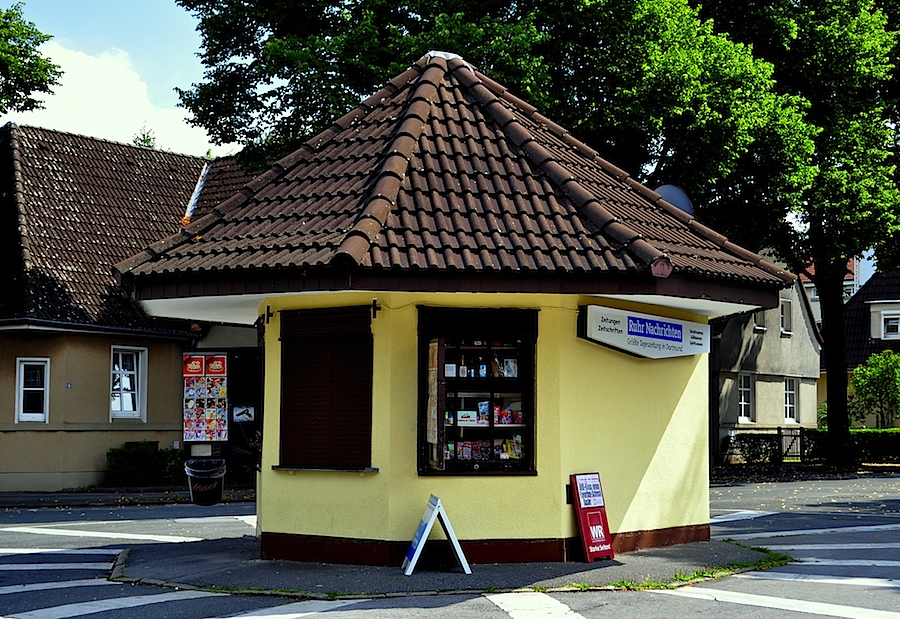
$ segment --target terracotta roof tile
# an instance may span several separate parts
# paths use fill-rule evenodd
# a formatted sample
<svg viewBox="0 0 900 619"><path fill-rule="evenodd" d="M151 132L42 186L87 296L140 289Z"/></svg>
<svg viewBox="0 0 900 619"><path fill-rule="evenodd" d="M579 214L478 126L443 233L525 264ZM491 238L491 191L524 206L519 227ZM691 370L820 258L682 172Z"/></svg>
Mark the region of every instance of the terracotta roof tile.
<svg viewBox="0 0 900 619"><path fill-rule="evenodd" d="M428 55L333 126L214 209L190 234L201 238L177 237L117 265L120 273L141 277L169 273L201 278L217 273L251 277L250 269L347 268L381 271L443 273L463 270L468 276L501 272L558 277L573 274L663 276L732 281L759 288L782 288L794 278L704 227L628 177L552 122L459 59ZM227 239L241 239L241 243L220 243ZM206 258L214 247L216 261ZM288 240L291 251L280 250Z"/></svg>
<svg viewBox="0 0 900 619"><path fill-rule="evenodd" d="M2 177L4 186L16 188L0 204L0 229L2 236L3 276L14 280L0 297L0 318L6 322L39 321L62 323L75 328L112 328L126 330L159 330L170 332L173 327L149 319L121 291L112 275L112 265L136 253L157 239L176 233L204 165L204 159L11 123L2 128L0 143L4 165Z"/></svg>

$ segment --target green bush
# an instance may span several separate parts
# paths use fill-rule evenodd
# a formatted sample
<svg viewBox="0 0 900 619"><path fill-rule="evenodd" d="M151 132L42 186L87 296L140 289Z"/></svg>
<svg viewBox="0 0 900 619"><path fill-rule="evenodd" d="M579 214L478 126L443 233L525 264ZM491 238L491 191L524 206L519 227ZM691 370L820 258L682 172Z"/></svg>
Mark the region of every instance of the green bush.
<svg viewBox="0 0 900 619"><path fill-rule="evenodd" d="M733 437L732 442L732 446L743 458L746 463L756 464L761 463L776 463L781 461L781 451L780 436L773 434L758 434L742 433Z"/></svg>
<svg viewBox="0 0 900 619"><path fill-rule="evenodd" d="M157 442L138 442L129 444L122 448L110 448L107 453L107 465L103 485L107 487L143 487L184 485L186 481L183 457L180 450L172 449L157 449Z"/></svg>
<svg viewBox="0 0 900 619"><path fill-rule="evenodd" d="M861 462L878 463L900 462L900 428L887 428L885 429L851 429L851 438L855 446L858 457Z"/></svg>

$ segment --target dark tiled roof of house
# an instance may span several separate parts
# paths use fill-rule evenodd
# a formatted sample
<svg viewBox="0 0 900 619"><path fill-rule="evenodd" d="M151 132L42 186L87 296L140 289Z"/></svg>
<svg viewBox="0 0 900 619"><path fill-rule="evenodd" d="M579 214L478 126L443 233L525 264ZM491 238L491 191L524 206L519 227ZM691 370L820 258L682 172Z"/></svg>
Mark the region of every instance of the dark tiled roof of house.
<svg viewBox="0 0 900 619"><path fill-rule="evenodd" d="M434 54L425 57L339 121L176 235L153 245L116 268L123 273L157 280L192 282L192 294L221 294L260 289L260 278L281 276L265 285L269 291L352 286L402 289L466 289L471 281L507 282L525 274L544 282L579 276L591 288L599 281L676 278L681 280L726 282L748 288L782 289L793 281L793 276L727 241L634 180L525 103L457 57ZM437 274L445 277L437 288L428 277ZM353 285L345 275L324 274L353 272Z"/></svg>
<svg viewBox="0 0 900 619"><path fill-rule="evenodd" d="M210 213L213 208L239 191L242 187L256 176L240 165L236 156L226 156L217 158L209 162L203 181L202 189L191 215L191 220L197 220Z"/></svg>
<svg viewBox="0 0 900 619"><path fill-rule="evenodd" d="M73 327L173 332L184 328L149 319L123 293L113 277L112 266L158 239L175 233L203 167L204 159L50 130L9 124L0 130L3 194L0 204L0 253L4 258L4 294L0 296L0 321L8 324L51 323Z"/></svg>
<svg viewBox="0 0 900 619"><path fill-rule="evenodd" d="M872 354L876 354L889 349L900 353L900 340L888 340L871 338L871 306L872 302L887 301L900 302L900 270L888 273L875 273L851 298L844 307L844 324L848 367L852 369L865 362Z"/></svg>

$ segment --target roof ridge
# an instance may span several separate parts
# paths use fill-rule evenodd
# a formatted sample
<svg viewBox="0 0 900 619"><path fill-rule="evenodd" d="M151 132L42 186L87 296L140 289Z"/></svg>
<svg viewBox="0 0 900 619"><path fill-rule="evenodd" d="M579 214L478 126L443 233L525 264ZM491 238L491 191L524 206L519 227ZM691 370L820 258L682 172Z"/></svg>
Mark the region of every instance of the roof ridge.
<svg viewBox="0 0 900 619"><path fill-rule="evenodd" d="M470 65L452 59L448 64L452 67L454 74L468 89L513 143L563 191L582 213L586 215L603 233L608 234L649 268L653 276L666 278L671 274L673 267L667 255L644 239L642 235L622 223L603 206L594 194L584 187L531 133L499 100L503 98L514 104L516 99L503 86L499 94L485 84L485 76L472 72ZM523 109L530 117L536 113L536 108L530 105ZM458 71L464 67L470 71Z"/></svg>
<svg viewBox="0 0 900 619"><path fill-rule="evenodd" d="M421 74L425 59L423 58L345 115L339 118L328 128L306 141L300 148L277 161L267 170L246 183L243 187L231 196L212 208L209 213L185 226L171 236L151 244L134 256L114 265L113 269L117 280L121 282L122 276L152 259L160 253L200 235L218 221L225 213L246 203L258 190L286 173L316 151L372 108L374 104L395 93L407 82L417 75Z"/></svg>
<svg viewBox="0 0 900 619"><path fill-rule="evenodd" d="M352 227L346 232L334 254L334 259L348 259L357 265L361 264L373 241L383 229L394 206L403 180L409 167L414 149L429 117L433 103L437 95L437 87L448 70L446 58L439 56L430 56L407 100L408 104L398 124L387 154L372 177L374 181L361 211Z"/></svg>

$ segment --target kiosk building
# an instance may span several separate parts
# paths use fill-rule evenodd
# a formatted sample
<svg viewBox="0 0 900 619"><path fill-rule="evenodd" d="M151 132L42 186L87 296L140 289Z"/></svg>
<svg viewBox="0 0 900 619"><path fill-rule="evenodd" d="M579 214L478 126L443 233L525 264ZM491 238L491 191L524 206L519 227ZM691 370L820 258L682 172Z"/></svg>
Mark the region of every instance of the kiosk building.
<svg viewBox="0 0 900 619"><path fill-rule="evenodd" d="M615 552L708 538L708 319L777 305L779 292L795 278L705 227L630 177L459 57L432 52L325 131L187 227L116 266L120 279L151 315L260 326L264 348L264 422L257 511L264 557L400 566L430 494L440 497L470 562L563 561L581 557L568 477L578 472L600 472Z"/></svg>

